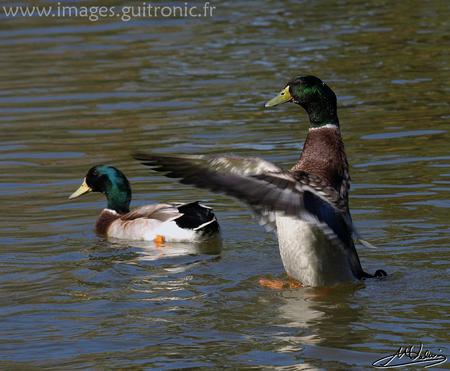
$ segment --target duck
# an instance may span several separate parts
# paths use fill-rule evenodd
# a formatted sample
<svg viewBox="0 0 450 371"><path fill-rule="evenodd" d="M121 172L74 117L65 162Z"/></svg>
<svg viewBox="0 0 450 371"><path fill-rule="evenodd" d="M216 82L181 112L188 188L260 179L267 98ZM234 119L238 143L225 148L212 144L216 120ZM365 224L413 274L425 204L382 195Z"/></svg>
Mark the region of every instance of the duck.
<svg viewBox="0 0 450 371"><path fill-rule="evenodd" d="M287 274L288 280L260 279L260 284L270 288L301 287L307 286L314 287L331 286L346 282L386 276L386 271L378 270L373 274L364 272L354 242L359 242L365 246L374 247L368 242L363 240L353 224L349 207L349 192L351 181L348 162L341 133L337 110L337 98L332 89L315 75L293 77L278 94L264 105L268 109L288 102L296 104L305 110L309 118L309 126L302 152L297 162L288 171L262 158L216 155L164 155L145 152L134 152L134 158L154 170L164 172L166 176L179 179L181 183L188 184L229 195L245 203L268 229L276 231L282 264Z"/></svg>
<svg viewBox="0 0 450 371"><path fill-rule="evenodd" d="M130 184L124 173L115 167L107 165L98 165L90 168L83 180L81 186L68 197L74 199L90 192L96 192L103 193L107 200L107 207L101 211L95 225L95 230L98 235L116 239L148 241L153 241L160 247L167 242L200 242L218 236L220 227L211 207L203 205L198 201L186 203L168 203L147 205L136 208L130 212L130 205L132 194Z"/></svg>

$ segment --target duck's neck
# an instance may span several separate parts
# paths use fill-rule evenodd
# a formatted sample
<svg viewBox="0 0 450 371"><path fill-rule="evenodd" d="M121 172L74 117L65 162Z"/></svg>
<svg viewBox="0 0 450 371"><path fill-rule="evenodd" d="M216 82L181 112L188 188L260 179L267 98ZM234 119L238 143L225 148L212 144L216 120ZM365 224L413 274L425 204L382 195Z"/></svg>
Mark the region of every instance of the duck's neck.
<svg viewBox="0 0 450 371"><path fill-rule="evenodd" d="M310 127L299 161L292 169L294 171L304 171L322 177L326 181L340 193L343 181L349 179L348 170L348 164L339 127L334 124L326 124L319 127Z"/></svg>
<svg viewBox="0 0 450 371"><path fill-rule="evenodd" d="M107 200L107 208L115 211L120 214L124 214L130 211L129 207L131 200L132 193L128 182L125 178L125 181L108 181L104 194L105 193Z"/></svg>
<svg viewBox="0 0 450 371"><path fill-rule="evenodd" d="M334 125L339 127L339 120L337 114L336 102L328 99L324 99L313 102L309 102L308 105L303 107L308 114L310 122L310 128L319 128L324 127L328 125Z"/></svg>

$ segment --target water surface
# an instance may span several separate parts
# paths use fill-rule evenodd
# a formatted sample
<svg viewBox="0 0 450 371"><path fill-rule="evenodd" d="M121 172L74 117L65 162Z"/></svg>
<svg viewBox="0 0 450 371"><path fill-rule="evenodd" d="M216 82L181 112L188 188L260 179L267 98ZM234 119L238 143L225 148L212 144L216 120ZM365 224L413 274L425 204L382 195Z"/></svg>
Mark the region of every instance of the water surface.
<svg viewBox="0 0 450 371"><path fill-rule="evenodd" d="M133 367L137 369L278 367L289 369L362 369L403 345L424 343L425 348L450 356L449 315L450 174L447 45L449 11L445 1L386 2L274 1L220 1L213 19L142 19L134 21L31 18L4 19L0 22L0 131L0 198L3 212L0 230L0 365L7 369L45 367L59 369ZM245 207L232 199L178 184L135 163L128 154L136 149L170 153L232 153L262 157L288 167L297 160L307 129L306 115L294 104L267 111L261 105L296 74L315 74L328 82L338 95L340 119L353 179L351 205L354 221L363 235L380 248L373 250L358 248L363 265L369 273L381 268L390 273L388 279L330 289L268 290L258 286L258 278L284 275L275 238L257 225ZM214 207L223 228L222 251L187 245L169 246L163 251L150 244L105 241L94 234L92 224L105 202L101 194L90 195L74 201L66 200L92 164L110 163L125 171L133 186L134 205L171 200L182 201L201 199Z"/></svg>

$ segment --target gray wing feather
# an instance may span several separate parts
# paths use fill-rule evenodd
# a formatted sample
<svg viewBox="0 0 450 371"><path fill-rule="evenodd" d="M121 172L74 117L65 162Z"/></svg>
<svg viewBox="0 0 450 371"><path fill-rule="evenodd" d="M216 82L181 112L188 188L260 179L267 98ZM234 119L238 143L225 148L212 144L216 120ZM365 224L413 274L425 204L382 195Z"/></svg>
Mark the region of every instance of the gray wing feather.
<svg viewBox="0 0 450 371"><path fill-rule="evenodd" d="M332 191L323 192L317 189L318 185L311 186L309 180L305 178L296 179L294 175L281 169L272 163L256 158L250 158L218 156L204 156L200 155L182 156L160 155L141 153L137 153L133 156L139 161L157 171L165 172L167 177L178 178L182 184L192 184L196 186L227 194L247 203L252 210L262 217L264 223L274 226L272 213L276 211L306 219L315 219L310 211L305 210L303 203L303 194L307 191L312 193L332 206L339 215L342 211L328 194Z"/></svg>
<svg viewBox="0 0 450 371"><path fill-rule="evenodd" d="M147 205L137 208L126 214L121 217L122 220L128 220L126 221L142 218L158 220L158 221L163 222L174 220L178 218L184 214L179 213L177 208L171 205L167 204L156 204L154 205Z"/></svg>

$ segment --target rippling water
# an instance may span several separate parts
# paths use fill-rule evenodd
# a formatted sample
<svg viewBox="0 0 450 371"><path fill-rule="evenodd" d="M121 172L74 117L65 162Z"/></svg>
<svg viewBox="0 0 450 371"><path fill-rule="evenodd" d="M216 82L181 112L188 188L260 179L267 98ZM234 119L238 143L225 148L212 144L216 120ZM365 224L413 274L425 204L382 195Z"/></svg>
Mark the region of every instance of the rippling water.
<svg viewBox="0 0 450 371"><path fill-rule="evenodd" d="M449 243L450 176L448 80L448 4L443 1L278 1L221 1L213 18L193 19L102 20L30 18L0 19L0 131L0 198L3 212L0 230L0 365L4 368L32 367L77 368L122 368L250 367L257 366L314 369L364 368L403 345L424 343L426 348L449 356ZM331 289L272 291L258 287L258 277L283 274L276 239L256 224L245 207L229 198L190 188L150 172L129 158L130 151L140 149L171 153L234 153L262 157L289 167L297 159L308 126L305 113L292 104L268 111L262 108L263 102L281 89L289 78L298 74L316 74L328 82L338 95L340 118L353 177L351 204L355 222L364 236L379 247L375 250L359 249L363 265L369 272L382 267L391 274L387 279ZM100 163L115 164L129 176L134 192L134 205L160 201L202 199L215 208L223 229L223 249L181 245L158 249L150 244L107 242L94 235L93 222L106 201L99 195L90 195L70 203L67 199L91 165Z"/></svg>

